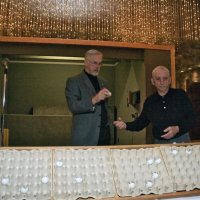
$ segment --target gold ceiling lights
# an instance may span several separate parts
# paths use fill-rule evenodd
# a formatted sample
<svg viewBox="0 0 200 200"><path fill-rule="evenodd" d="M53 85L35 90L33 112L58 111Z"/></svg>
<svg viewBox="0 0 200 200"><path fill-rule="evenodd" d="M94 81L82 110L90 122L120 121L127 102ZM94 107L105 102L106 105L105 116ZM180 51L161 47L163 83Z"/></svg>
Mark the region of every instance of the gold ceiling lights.
<svg viewBox="0 0 200 200"><path fill-rule="evenodd" d="M41 0L0 0L0 36L31 37L60 38L73 39L121 41L130 42L139 42L153 44L177 44L184 40L200 40L200 4L199 0L108 0Z"/></svg>

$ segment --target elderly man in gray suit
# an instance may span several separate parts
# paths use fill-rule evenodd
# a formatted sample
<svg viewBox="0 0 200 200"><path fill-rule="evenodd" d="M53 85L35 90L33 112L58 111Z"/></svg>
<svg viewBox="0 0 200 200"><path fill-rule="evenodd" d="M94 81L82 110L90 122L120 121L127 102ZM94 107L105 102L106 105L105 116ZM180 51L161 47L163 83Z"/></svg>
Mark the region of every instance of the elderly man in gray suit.
<svg viewBox="0 0 200 200"><path fill-rule="evenodd" d="M107 99L111 96L111 92L107 88L105 81L98 77L102 63L103 55L100 51L93 49L86 51L85 55L84 70L78 75L71 77L67 80L65 92L66 97L68 106L73 115L72 124L72 145L82 146L110 145L110 133L108 111L107 106Z"/></svg>

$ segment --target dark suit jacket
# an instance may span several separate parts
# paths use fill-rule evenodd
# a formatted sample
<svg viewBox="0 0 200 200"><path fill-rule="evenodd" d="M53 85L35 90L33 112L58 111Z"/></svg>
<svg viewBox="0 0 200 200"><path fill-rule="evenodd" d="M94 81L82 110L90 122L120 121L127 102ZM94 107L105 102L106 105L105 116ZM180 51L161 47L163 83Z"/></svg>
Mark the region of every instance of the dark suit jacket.
<svg viewBox="0 0 200 200"><path fill-rule="evenodd" d="M98 104L94 105L92 103L92 98L96 93L96 92L91 82L87 76L83 71L82 73L76 76L72 77L67 80L65 92L66 97L69 109L72 113L73 117L72 122L72 145L90 146L94 145L94 146L98 144L99 135L101 119L101 105ZM105 81L99 78L98 78L100 89L106 87ZM106 99L106 110L107 108L107 101Z"/></svg>

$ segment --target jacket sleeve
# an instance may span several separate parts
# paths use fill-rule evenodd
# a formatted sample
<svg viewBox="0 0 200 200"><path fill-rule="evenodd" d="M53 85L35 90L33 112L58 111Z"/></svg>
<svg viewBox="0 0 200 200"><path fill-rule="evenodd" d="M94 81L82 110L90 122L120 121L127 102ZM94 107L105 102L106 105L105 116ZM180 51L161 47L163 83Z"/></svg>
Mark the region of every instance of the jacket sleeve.
<svg viewBox="0 0 200 200"><path fill-rule="evenodd" d="M147 117L146 111L147 111L146 107L146 103L144 103L142 111L139 117L134 120L135 121L129 122L126 123L127 127L126 129L130 131L139 131L146 127L150 122Z"/></svg>
<svg viewBox="0 0 200 200"><path fill-rule="evenodd" d="M92 98L87 91L83 91L82 90L77 82L77 80L72 78L69 78L66 83L65 94L67 101L68 106L70 110L73 114L77 114L90 113L95 112L95 107L92 103ZM83 94L83 92L87 93L85 94Z"/></svg>

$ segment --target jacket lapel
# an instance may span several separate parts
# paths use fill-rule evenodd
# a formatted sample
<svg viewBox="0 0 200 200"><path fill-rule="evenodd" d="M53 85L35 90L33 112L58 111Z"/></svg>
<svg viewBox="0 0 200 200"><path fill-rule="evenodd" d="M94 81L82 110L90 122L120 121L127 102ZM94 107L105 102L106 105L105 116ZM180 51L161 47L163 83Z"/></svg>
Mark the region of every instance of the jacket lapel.
<svg viewBox="0 0 200 200"><path fill-rule="evenodd" d="M93 96L97 93L96 92L91 82L87 76L83 71L81 75L81 76L84 83L86 87L88 92L89 92L91 96Z"/></svg>
<svg viewBox="0 0 200 200"><path fill-rule="evenodd" d="M102 80L98 78L98 80L100 88L101 89L105 87L106 87L103 81Z"/></svg>

